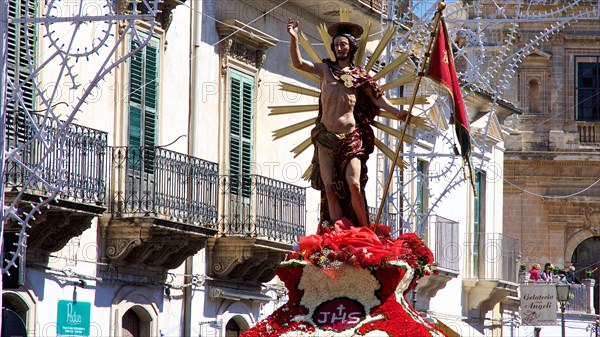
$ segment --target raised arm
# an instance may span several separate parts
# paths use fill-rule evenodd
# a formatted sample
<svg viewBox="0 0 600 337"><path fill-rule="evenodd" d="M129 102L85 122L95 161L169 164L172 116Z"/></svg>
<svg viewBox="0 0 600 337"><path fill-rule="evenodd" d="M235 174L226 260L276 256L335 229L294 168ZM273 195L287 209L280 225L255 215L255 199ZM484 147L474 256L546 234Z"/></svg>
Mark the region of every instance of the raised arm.
<svg viewBox="0 0 600 337"><path fill-rule="evenodd" d="M381 96L377 98L373 95L372 90L366 89L367 94L371 99L376 106L382 109L395 115L398 120L405 121L408 115L408 112L399 109L393 106L389 100L385 96ZM409 122L411 125L418 126L428 129L433 127L430 123L427 118L419 116L412 115Z"/></svg>
<svg viewBox="0 0 600 337"><path fill-rule="evenodd" d="M390 101L383 95L377 98L373 95L372 90L366 89L367 94L371 99L376 106L382 109L395 115L397 119L404 121L408 113L399 109L392 105Z"/></svg>
<svg viewBox="0 0 600 337"><path fill-rule="evenodd" d="M299 21L295 21L290 18L289 17L287 25L287 30L290 36L290 56L292 63L294 67L307 72L319 75L321 75L321 70L319 66L314 64L311 62L303 59L301 55L299 46L298 41L299 27Z"/></svg>

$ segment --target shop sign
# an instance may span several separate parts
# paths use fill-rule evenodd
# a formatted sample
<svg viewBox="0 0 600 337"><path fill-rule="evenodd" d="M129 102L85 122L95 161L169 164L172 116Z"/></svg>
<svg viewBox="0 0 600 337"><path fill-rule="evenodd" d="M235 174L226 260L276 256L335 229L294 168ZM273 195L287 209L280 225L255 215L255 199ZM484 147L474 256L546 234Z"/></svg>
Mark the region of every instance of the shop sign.
<svg viewBox="0 0 600 337"><path fill-rule="evenodd" d="M557 314L557 295L556 286L553 284L520 284L521 310L521 324L528 326L551 325L556 324Z"/></svg>
<svg viewBox="0 0 600 337"><path fill-rule="evenodd" d="M90 321L91 303L78 301L76 302L69 300L61 300L58 302L57 329L57 334L60 336L90 336Z"/></svg>

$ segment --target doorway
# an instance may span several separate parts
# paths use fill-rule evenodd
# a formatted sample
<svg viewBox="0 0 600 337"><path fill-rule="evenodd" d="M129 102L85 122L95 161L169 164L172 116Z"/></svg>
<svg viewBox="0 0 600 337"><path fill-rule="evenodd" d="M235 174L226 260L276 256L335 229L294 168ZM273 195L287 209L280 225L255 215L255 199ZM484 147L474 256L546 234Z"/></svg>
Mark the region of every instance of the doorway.
<svg viewBox="0 0 600 337"><path fill-rule="evenodd" d="M588 270L594 270L591 275L591 279L595 279L594 292L594 310L597 315L599 312L599 295L598 297L599 274L598 269L600 261L600 237L591 237L580 243L574 251L570 261L576 269L576 275L580 280L586 278L587 278L585 271Z"/></svg>

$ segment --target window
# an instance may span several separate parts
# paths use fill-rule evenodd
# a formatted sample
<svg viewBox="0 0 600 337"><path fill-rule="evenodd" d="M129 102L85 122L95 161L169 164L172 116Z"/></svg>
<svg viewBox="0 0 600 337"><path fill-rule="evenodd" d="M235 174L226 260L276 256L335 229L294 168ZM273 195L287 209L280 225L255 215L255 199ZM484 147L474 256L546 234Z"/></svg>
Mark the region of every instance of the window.
<svg viewBox="0 0 600 337"><path fill-rule="evenodd" d="M474 276L479 276L480 270L480 264L484 262L480 258L482 255L481 249L484 248L483 245L485 237L484 214L485 204L485 173L480 171L475 174L475 188L477 193L474 197L473 214L473 268Z"/></svg>
<svg viewBox="0 0 600 337"><path fill-rule="evenodd" d="M130 63L129 113L128 143L132 155L139 157L130 161L130 168L143 171L147 173L152 173L154 168L155 147L157 143L157 121L158 109L159 73L160 40L155 37L151 37L147 45L132 57ZM140 42L132 37L131 50L138 48ZM147 34L139 33L142 39L147 39Z"/></svg>
<svg viewBox="0 0 600 337"><path fill-rule="evenodd" d="M417 160L417 172L416 183L417 187L416 196L416 205L417 211L421 216L426 212L427 206L426 204L427 200L427 183L426 178L427 180L426 174L427 162L421 160Z"/></svg>
<svg viewBox="0 0 600 337"><path fill-rule="evenodd" d="M528 109L530 114L537 114L541 112L540 103L541 94L540 81L537 79L531 79L528 84Z"/></svg>
<svg viewBox="0 0 600 337"><path fill-rule="evenodd" d="M250 197L251 189L251 179L252 147L253 94L254 86L254 77L240 72L234 69L230 69L229 74L229 85L230 99L229 103L230 121L230 146L229 165L231 184L231 193L237 195L241 194L244 197Z"/></svg>
<svg viewBox="0 0 600 337"><path fill-rule="evenodd" d="M28 25L22 24L8 24L8 56L7 69L9 81L13 84L7 84L7 97L10 99L16 88L21 90L23 104L22 106L19 98L15 97L8 102L6 126L7 130L8 146L16 146L29 138L30 129L25 117L24 108L31 112L35 109L35 99L33 81L30 77L35 66L34 61L27 56L33 57L36 53L37 31L36 26L32 24ZM35 17L36 9L36 1L20 0L22 1L8 1L9 18Z"/></svg>
<svg viewBox="0 0 600 337"><path fill-rule="evenodd" d="M600 121L600 56L589 57L575 56L576 73L575 86L576 120L581 121Z"/></svg>
<svg viewBox="0 0 600 337"><path fill-rule="evenodd" d="M427 179L428 163L422 160L417 160L416 192L416 210L418 214L417 225L418 223L417 233L421 236L426 238L429 237L425 234L427 221L425 217L427 213L428 204L428 184Z"/></svg>

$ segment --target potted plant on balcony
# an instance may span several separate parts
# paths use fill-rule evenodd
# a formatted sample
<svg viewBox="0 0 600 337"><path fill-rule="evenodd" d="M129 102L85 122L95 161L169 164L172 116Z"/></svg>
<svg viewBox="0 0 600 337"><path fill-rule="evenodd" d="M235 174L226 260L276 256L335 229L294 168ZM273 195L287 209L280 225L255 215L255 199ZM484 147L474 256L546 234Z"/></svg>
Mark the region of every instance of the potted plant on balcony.
<svg viewBox="0 0 600 337"><path fill-rule="evenodd" d="M589 268L591 269L586 269L585 272L585 278L588 279L592 279L593 277L593 273L599 268Z"/></svg>
<svg viewBox="0 0 600 337"><path fill-rule="evenodd" d="M520 283L524 283L528 282L530 276L528 271L527 270L527 266L525 265L520 265L519 272L519 281Z"/></svg>
<svg viewBox="0 0 600 337"><path fill-rule="evenodd" d="M558 275L560 270L560 268L558 266L554 265L553 266L553 273L554 275Z"/></svg>

